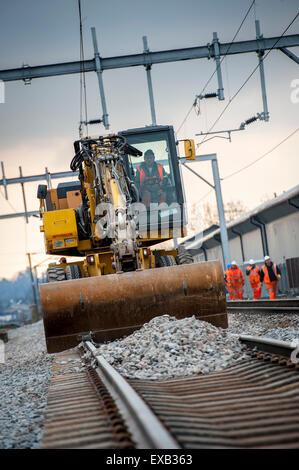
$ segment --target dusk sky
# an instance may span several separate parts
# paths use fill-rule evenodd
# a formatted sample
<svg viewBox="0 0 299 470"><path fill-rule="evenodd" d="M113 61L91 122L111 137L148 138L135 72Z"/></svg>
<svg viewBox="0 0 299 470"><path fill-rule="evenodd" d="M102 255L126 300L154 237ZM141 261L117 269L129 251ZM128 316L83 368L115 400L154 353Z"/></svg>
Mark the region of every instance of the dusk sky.
<svg viewBox="0 0 299 470"><path fill-rule="evenodd" d="M197 149L198 154L217 153L224 201L241 200L251 210L267 197L271 198L297 185L299 170L298 153L299 131L274 151L254 165L230 178L225 177L249 164L270 150L299 127L299 90L295 100L291 98L295 81L299 89L299 66L279 51L273 50L264 61L270 122L256 121L243 131L232 134L232 142L219 138L211 140ZM109 0L81 0L85 59L94 58L90 28L96 26L100 56L105 57L143 52L142 36L147 35L149 48L153 51L205 45L212 42L214 30L218 33L219 42L231 42L251 3L251 0ZM73 141L78 138L78 128L80 117L80 75L76 74L32 80L29 86L20 81L5 83L5 103L0 104L0 160L5 163L6 177L17 177L21 164L24 175L43 173L46 166L51 171L67 171L73 154ZM0 70L16 68L26 64L31 66L80 60L78 0L2 0L0 20ZM193 102L215 69L214 60L201 59L152 66L152 74L157 120L157 124L172 125L178 130ZM117 131L151 124L145 68L141 67L104 71L103 78L111 131ZM199 117L193 109L176 136L180 139L194 137L197 143L203 140L194 134L207 131L258 63L257 55L252 53L226 57L222 64L225 101L211 100L202 101ZM31 218L28 225L21 219L0 220L0 277L9 277L26 268L26 251L40 254L32 256L34 265L43 260L43 238L39 231L40 220ZM250 12L235 41L255 39L255 18L260 20L262 34L266 37L280 36L299 11L299 0L258 0ZM214 130L236 129L245 120L263 111L259 73L258 69L220 119ZM205 197L210 187L183 168L185 190L188 204L216 203L212 193ZM100 118L102 113L96 73L87 73L86 77L88 112L88 119ZM0 214L24 211L20 186L8 186L9 204L4 198L4 187L0 187ZM37 210L36 188L38 183L24 185L30 210ZM193 163L191 167L212 182L212 174L209 163ZM285 34L299 34L299 16ZM205 92L214 92L218 89L216 74ZM104 133L103 127L98 125L89 130L92 135ZM290 50L299 57L299 46Z"/></svg>

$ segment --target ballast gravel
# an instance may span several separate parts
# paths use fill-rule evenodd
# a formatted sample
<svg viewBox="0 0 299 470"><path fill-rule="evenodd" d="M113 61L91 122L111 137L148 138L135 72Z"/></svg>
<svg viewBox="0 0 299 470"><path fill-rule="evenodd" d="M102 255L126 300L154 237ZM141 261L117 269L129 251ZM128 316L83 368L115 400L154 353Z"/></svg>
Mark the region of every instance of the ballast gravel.
<svg viewBox="0 0 299 470"><path fill-rule="evenodd" d="M228 314L229 326L228 331L232 334L240 335L241 333L255 336L265 336L277 340L289 342L299 339L299 314L273 314L265 313L267 314L259 313L235 313L231 314Z"/></svg>
<svg viewBox="0 0 299 470"><path fill-rule="evenodd" d="M9 331L9 341L5 345L5 363L0 363L0 449L40 448L42 436L44 415L47 404L47 396L50 379L50 372L53 356L47 354L44 335L43 322L40 322Z"/></svg>
<svg viewBox="0 0 299 470"><path fill-rule="evenodd" d="M228 315L229 327L226 331L191 317L181 320L168 316L156 317L130 336L99 346L99 353L120 372L127 377L156 380L201 373L205 374L222 369L233 362L239 360L244 354L238 340L240 334L246 334L264 336L289 342L299 338L299 315L234 313ZM47 400L47 394L50 381L50 372L53 356L46 353L43 325L42 321L9 332L9 341L5 346L5 363L0 363L0 449L40 448L42 440L43 423ZM83 370L84 364L76 360L67 365L73 370Z"/></svg>

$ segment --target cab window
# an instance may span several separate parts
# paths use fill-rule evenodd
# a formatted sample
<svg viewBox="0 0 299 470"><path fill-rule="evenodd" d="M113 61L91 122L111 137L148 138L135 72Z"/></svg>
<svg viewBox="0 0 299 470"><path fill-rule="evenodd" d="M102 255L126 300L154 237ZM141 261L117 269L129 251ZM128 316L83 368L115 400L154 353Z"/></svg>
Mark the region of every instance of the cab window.
<svg viewBox="0 0 299 470"><path fill-rule="evenodd" d="M151 203L165 203L170 204L178 200L176 191L176 187L169 146L168 134L162 131L139 135L130 135L126 137L129 144L135 147L144 154L140 157L129 157L130 163L129 162L131 176L134 180L140 194L140 199L147 207Z"/></svg>

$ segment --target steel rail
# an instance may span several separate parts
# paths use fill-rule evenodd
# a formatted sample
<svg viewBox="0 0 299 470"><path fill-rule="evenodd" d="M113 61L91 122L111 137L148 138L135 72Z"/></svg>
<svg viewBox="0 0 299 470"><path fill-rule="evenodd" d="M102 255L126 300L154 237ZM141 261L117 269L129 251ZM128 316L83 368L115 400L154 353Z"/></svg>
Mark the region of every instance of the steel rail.
<svg viewBox="0 0 299 470"><path fill-rule="evenodd" d="M137 448L162 449L181 449L178 443L151 410L149 406L144 402L128 382L101 356L97 354L97 349L89 340L83 343L87 350L91 352L99 367L96 370L108 391L114 399L129 429L133 434L135 443Z"/></svg>
<svg viewBox="0 0 299 470"><path fill-rule="evenodd" d="M297 307L267 307L269 306L261 307L257 307L249 305L247 306L233 307L229 305L228 306L228 311L233 313L234 312L242 311L245 312L254 312L277 313L281 313L288 312L286 313L295 312L293 313L299 312L299 308Z"/></svg>
<svg viewBox="0 0 299 470"><path fill-rule="evenodd" d="M260 337L248 335L239 335L239 341L243 344L252 349L255 348L262 351L290 358L291 354L296 350L296 346L291 343L266 337Z"/></svg>
<svg viewBox="0 0 299 470"><path fill-rule="evenodd" d="M282 313L286 312L288 313L295 312L293 313L299 312L299 298L294 299L289 298L287 299L280 299L272 300L268 299L258 300L235 300L227 301L227 307L229 312L239 311L242 312L257 312Z"/></svg>

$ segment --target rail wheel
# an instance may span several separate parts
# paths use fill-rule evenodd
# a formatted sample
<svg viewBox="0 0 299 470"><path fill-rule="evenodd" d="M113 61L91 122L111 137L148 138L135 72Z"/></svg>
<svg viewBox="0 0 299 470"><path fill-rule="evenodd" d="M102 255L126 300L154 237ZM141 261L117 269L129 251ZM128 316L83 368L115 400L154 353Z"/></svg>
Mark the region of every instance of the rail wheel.
<svg viewBox="0 0 299 470"><path fill-rule="evenodd" d="M59 266L52 266L47 269L46 281L49 282L53 282L62 281L66 279L66 276L63 268Z"/></svg>
<svg viewBox="0 0 299 470"><path fill-rule="evenodd" d="M69 265L66 267L65 274L67 280L78 279L82 278L82 276L80 268L78 265Z"/></svg>
<svg viewBox="0 0 299 470"><path fill-rule="evenodd" d="M4 343L7 343L8 341L8 333L4 333L0 334L0 339L3 340Z"/></svg>
<svg viewBox="0 0 299 470"><path fill-rule="evenodd" d="M179 265L186 264L190 264L194 262L192 255L183 247L181 245L178 249L178 254L176 257L176 263Z"/></svg>
<svg viewBox="0 0 299 470"><path fill-rule="evenodd" d="M160 256L159 261L158 267L164 267L177 265L175 257L171 255L166 255L168 256Z"/></svg>

